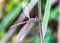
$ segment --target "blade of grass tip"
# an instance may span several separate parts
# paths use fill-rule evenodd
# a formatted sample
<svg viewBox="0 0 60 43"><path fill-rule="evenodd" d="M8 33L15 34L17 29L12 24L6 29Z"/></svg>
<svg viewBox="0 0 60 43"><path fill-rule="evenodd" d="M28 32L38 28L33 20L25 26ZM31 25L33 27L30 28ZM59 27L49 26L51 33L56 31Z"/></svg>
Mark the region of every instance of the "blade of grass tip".
<svg viewBox="0 0 60 43"><path fill-rule="evenodd" d="M41 43L45 43L44 42L42 31L42 19L41 8L41 0L39 0L38 3L38 11L39 23L39 27L40 33Z"/></svg>
<svg viewBox="0 0 60 43"><path fill-rule="evenodd" d="M43 19L42 26L43 36L44 38L47 30L47 28L48 22L50 13L51 1L52 0L47 0L45 8L45 11Z"/></svg>
<svg viewBox="0 0 60 43"><path fill-rule="evenodd" d="M2 40L5 40L4 42L7 42L7 40L9 40L10 38L14 33L18 27L18 26L14 26L14 28L10 28L9 30L5 36ZM12 26L16 24L21 23L25 19L26 16L24 16L24 13L21 14L21 16L20 15L16 22L13 23L13 25ZM29 7L29 13L33 8L36 5L37 2L37 0L35 1L35 0L31 0L31 2L28 4L28 7ZM8 34L11 35L8 37ZM11 30L12 32L10 33ZM21 18L23 18L21 19ZM31 4L32 4L32 5ZM22 20L23 19L23 20ZM13 30L13 31L12 30ZM7 37L7 38L6 37ZM6 39L6 40L5 40Z"/></svg>
<svg viewBox="0 0 60 43"><path fill-rule="evenodd" d="M36 19L31 19L31 21L25 24L18 34L17 37L16 43L22 43L23 40L27 35L30 31L31 29L34 25L36 21L34 20Z"/></svg>

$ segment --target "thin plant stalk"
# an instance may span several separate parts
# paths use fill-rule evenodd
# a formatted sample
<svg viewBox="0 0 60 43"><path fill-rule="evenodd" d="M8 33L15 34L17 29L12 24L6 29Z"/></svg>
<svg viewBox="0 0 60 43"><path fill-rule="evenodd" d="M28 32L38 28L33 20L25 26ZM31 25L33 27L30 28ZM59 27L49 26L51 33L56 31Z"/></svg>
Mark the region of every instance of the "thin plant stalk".
<svg viewBox="0 0 60 43"><path fill-rule="evenodd" d="M43 35L42 30L42 19L41 8L41 0L38 0L38 11L39 23L39 27L40 33L41 43L44 43Z"/></svg>
<svg viewBox="0 0 60 43"><path fill-rule="evenodd" d="M49 19L49 14L46 14L47 11L46 10L49 10L49 13L50 13L50 8L47 7L51 7L52 5L57 2L57 0L51 0L48 5L48 2L46 3L47 4L45 9L45 14L44 15L45 16L44 18L46 19L45 17L47 17L47 15L48 15L47 22L45 22L45 20L43 19L44 23L42 23L42 16L41 16L41 4L39 5L39 2L41 3L40 0L39 0L39 2L38 2L38 13L40 13L39 17L40 16L39 19L40 21L39 22L40 22L39 28L40 28L40 37L41 37L41 43L45 43L43 42L44 41L44 32L46 32L46 31L44 31L47 28L48 19ZM43 27L41 27L41 25L43 26L44 25L44 23L46 23L45 27L46 27L44 30L42 30L43 29ZM40 11L39 11L39 7L40 7ZM54 14L52 13L53 11L51 12L51 14ZM43 31L43 34L42 31ZM49 5L49 6L48 6ZM47 8L48 8L48 9ZM46 15L46 16L45 15Z"/></svg>

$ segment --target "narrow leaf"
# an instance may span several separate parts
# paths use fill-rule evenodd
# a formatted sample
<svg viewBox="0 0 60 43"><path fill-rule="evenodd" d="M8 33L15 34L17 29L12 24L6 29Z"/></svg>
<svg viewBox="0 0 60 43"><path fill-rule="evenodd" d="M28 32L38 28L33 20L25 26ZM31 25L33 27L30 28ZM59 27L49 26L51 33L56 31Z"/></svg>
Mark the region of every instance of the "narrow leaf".
<svg viewBox="0 0 60 43"><path fill-rule="evenodd" d="M42 26L43 36L44 38L47 30L47 28L48 22L50 13L51 1L52 0L47 0L45 8L45 11L43 19Z"/></svg>

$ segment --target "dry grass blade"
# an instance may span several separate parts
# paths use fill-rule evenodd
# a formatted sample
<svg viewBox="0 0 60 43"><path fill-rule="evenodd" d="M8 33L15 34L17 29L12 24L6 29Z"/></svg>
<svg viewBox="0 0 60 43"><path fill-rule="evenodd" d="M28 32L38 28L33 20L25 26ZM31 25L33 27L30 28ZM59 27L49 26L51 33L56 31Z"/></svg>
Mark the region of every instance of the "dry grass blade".
<svg viewBox="0 0 60 43"><path fill-rule="evenodd" d="M16 43L22 43L23 40L27 35L30 31L31 29L34 25L36 21L34 20L36 19L31 19L31 21L25 24L18 34L17 37Z"/></svg>
<svg viewBox="0 0 60 43"><path fill-rule="evenodd" d="M30 21L26 21L24 22L20 22L22 23L15 24L12 26L11 26L9 30L2 40L1 42L3 43L7 43L10 38L16 30L18 27L16 26L18 26L25 23L29 22Z"/></svg>

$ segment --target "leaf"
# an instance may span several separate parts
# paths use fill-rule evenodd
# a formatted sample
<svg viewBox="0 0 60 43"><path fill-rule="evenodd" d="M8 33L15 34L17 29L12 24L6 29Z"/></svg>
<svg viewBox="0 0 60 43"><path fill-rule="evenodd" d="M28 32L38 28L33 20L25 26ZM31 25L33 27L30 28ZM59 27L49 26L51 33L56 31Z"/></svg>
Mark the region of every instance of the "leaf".
<svg viewBox="0 0 60 43"><path fill-rule="evenodd" d="M50 13L51 1L52 0L47 0L45 8L45 11L43 19L42 26L43 37L45 37L45 36L47 29L48 22Z"/></svg>

